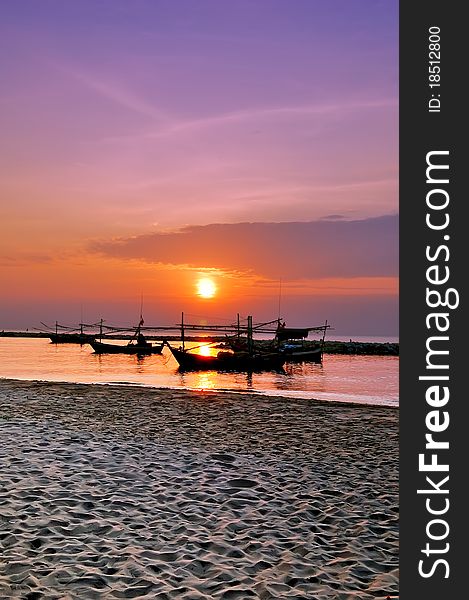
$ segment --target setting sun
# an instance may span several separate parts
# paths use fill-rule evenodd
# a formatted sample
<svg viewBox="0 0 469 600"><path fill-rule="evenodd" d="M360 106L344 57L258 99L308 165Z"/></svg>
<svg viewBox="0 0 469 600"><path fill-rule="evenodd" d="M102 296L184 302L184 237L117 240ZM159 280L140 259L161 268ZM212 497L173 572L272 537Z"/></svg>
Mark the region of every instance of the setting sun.
<svg viewBox="0 0 469 600"><path fill-rule="evenodd" d="M202 298L213 298L217 290L215 283L210 279L204 278L197 281L197 295Z"/></svg>

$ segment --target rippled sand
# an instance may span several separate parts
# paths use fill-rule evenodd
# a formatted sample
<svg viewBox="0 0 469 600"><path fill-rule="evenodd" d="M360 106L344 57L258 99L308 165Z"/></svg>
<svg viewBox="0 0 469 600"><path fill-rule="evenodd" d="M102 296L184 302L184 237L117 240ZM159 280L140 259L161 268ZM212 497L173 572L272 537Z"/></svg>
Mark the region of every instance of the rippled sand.
<svg viewBox="0 0 469 600"><path fill-rule="evenodd" d="M236 394L0 380L0 485L0 598L22 598L26 600L143 598L184 600L304 599L370 599L398 593L398 412L394 409L328 404L309 401Z"/></svg>

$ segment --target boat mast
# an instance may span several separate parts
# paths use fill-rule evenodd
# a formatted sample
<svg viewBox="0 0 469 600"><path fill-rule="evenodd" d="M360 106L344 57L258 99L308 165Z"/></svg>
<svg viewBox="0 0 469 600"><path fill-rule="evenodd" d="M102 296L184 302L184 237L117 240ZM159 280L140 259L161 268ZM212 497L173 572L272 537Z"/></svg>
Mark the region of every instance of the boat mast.
<svg viewBox="0 0 469 600"><path fill-rule="evenodd" d="M183 352L185 348L184 329L184 314L182 311L181 316L181 336L182 346Z"/></svg>
<svg viewBox="0 0 469 600"><path fill-rule="evenodd" d="M100 342L102 342L103 330L103 320L101 317L100 322Z"/></svg>
<svg viewBox="0 0 469 600"><path fill-rule="evenodd" d="M143 292L141 296L140 319L139 322L133 337L132 339L134 339L138 340L138 336L139 336L141 332L141 328L144 323L143 314Z"/></svg>
<svg viewBox="0 0 469 600"><path fill-rule="evenodd" d="M282 284L282 280L280 277L279 282L279 288L278 309L277 328L277 332L280 328L281 324L281 316L280 318L281 312L281 302ZM280 345L280 341L278 335L276 335L277 341L277 346L279 349Z"/></svg>
<svg viewBox="0 0 469 600"><path fill-rule="evenodd" d="M240 316L238 312L237 314L237 334L238 340L240 337Z"/></svg>
<svg viewBox="0 0 469 600"><path fill-rule="evenodd" d="M280 277L279 282L279 289L278 308L278 323L280 324L281 305L281 301L282 285L282 280Z"/></svg>
<svg viewBox="0 0 469 600"><path fill-rule="evenodd" d="M323 334L321 342L321 347L320 345L321 351L321 358L322 356L325 339L326 332L328 327L328 323L327 319L326 319L323 331Z"/></svg>
<svg viewBox="0 0 469 600"><path fill-rule="evenodd" d="M140 330L141 324L142 326L144 322L143 317L143 292L141 295L141 302L140 317L139 328L139 332L140 334Z"/></svg>
<svg viewBox="0 0 469 600"><path fill-rule="evenodd" d="M248 316L247 319L247 334L248 350L249 354L252 354L253 350L253 335L252 320L252 316Z"/></svg>

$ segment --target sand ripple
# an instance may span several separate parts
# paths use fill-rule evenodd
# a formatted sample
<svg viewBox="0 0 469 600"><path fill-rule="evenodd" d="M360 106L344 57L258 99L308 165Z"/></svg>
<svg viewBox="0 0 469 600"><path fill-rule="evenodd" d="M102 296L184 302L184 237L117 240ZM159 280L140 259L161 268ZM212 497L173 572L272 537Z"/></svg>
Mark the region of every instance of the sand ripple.
<svg viewBox="0 0 469 600"><path fill-rule="evenodd" d="M392 409L357 407L263 397L130 388L0 381L1 488L0 501L0 597L40 600L139 598L167 600L321 599L371 599L397 593L398 585L398 414Z"/></svg>

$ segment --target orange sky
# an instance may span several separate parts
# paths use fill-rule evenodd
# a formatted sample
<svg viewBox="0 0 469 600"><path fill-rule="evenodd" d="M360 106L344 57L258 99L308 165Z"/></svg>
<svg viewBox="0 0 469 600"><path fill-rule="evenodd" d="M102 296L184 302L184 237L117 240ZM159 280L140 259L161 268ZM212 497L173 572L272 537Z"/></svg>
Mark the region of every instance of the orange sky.
<svg viewBox="0 0 469 600"><path fill-rule="evenodd" d="M102 318L127 325L137 320L143 293L147 321L162 323L178 321L181 310L205 318L234 318L237 312L265 321L278 316L280 279L282 314L290 324L317 325L327 318L341 335L397 335L398 279L397 265L398 153L397 2L297 2L257 0L228 3L202 0L180 15L180 2L126 2L119 0L35 3L7 3L0 26L2 83L0 98L0 196L2 205L0 329L35 327L42 321L77 323L82 313L88 322ZM197 280L208 275L217 283L217 294L210 300L196 296Z"/></svg>

